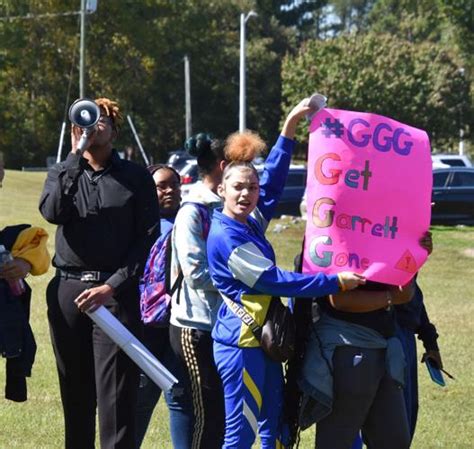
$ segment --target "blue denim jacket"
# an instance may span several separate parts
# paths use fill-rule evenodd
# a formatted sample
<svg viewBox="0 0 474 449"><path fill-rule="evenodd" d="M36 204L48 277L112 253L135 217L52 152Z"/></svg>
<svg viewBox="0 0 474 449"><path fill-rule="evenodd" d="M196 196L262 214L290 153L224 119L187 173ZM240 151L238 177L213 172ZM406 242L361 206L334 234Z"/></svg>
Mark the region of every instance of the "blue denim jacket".
<svg viewBox="0 0 474 449"><path fill-rule="evenodd" d="M297 384L303 393L303 398L300 410L299 423L303 430L330 414L332 410L333 394L333 372L332 360L335 349L340 346L352 346L371 349L386 349L386 369L392 379L403 387L405 376L405 359L400 341L395 337L387 339L377 332L369 328L330 317L326 314L322 314L320 319L312 326L309 340L307 346L302 368Z"/></svg>

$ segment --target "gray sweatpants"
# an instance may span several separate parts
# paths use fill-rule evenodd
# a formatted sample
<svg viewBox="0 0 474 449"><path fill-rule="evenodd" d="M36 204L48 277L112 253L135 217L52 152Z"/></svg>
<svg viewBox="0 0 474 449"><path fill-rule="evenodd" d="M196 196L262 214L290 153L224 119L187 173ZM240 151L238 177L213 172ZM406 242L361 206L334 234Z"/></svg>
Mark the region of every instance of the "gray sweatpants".
<svg viewBox="0 0 474 449"><path fill-rule="evenodd" d="M408 449L410 445L410 435L402 388L395 383L386 373L384 349L367 349L347 346L337 348L333 357L334 393L333 412L317 424L316 435L316 449L350 449L358 431L362 430L368 449Z"/></svg>

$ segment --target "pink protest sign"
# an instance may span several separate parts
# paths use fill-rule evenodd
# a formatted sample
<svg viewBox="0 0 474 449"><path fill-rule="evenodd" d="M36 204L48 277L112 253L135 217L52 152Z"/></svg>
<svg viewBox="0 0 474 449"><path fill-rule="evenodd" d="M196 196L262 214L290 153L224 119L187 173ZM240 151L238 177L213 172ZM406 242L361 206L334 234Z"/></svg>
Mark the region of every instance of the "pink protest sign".
<svg viewBox="0 0 474 449"><path fill-rule="evenodd" d="M323 109L314 116L310 128L307 192L307 225L306 229L303 268L304 273L320 272L333 273L344 271L353 271L365 275L369 280L395 285L402 285L408 282L425 262L428 253L419 245L419 240L429 228L432 181L432 170L429 140L426 132L379 115L331 109Z"/></svg>

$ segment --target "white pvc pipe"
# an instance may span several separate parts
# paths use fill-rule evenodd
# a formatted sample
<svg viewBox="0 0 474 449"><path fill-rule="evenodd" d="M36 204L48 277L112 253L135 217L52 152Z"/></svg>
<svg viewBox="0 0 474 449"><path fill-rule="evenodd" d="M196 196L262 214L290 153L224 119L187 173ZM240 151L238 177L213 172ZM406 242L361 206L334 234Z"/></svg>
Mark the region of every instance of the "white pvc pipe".
<svg viewBox="0 0 474 449"><path fill-rule="evenodd" d="M87 314L141 369L152 381L164 391L168 391L178 381L171 372L168 371L138 339L113 315L104 307L102 306L93 312Z"/></svg>
<svg viewBox="0 0 474 449"><path fill-rule="evenodd" d="M135 139L138 146L142 155L144 161L147 166L151 164L150 163L139 138L130 115L127 115L127 119L130 126Z"/></svg>
<svg viewBox="0 0 474 449"><path fill-rule="evenodd" d="M56 163L58 163L61 161L62 149L63 145L64 137L66 126L66 122L63 122L62 124L60 136L57 153Z"/></svg>

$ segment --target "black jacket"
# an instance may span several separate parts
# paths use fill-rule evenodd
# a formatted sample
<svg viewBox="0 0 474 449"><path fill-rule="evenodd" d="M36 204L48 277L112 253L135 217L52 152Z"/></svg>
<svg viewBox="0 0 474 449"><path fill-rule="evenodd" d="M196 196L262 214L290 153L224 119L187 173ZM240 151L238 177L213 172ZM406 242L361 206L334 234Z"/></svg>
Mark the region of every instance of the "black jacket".
<svg viewBox="0 0 474 449"><path fill-rule="evenodd" d="M7 281L0 280L0 352L6 360L6 378L5 397L10 400L21 402L27 399L26 377L30 377L36 351L36 343L29 322L31 290L27 285L26 291L19 297L12 297ZM29 225L9 226L0 231L0 243L10 250L20 232L29 227Z"/></svg>
<svg viewBox="0 0 474 449"><path fill-rule="evenodd" d="M422 341L424 346L427 351L432 350L439 350L437 342L438 334L434 325L430 321L425 306L422 291L416 282L415 288L416 286L415 294L412 300L408 303L395 306L397 321L401 327L411 330L413 333L418 335L418 339Z"/></svg>
<svg viewBox="0 0 474 449"><path fill-rule="evenodd" d="M151 174L144 168L129 161L122 161L114 149L108 166L103 170L95 171L88 165L88 161L79 155L70 153L65 161L55 165L49 170L40 201L40 212L47 221L57 225L55 251L53 266L66 271L86 271L90 270L113 273L106 283L113 287L117 293L131 283L137 285L150 249L160 232L159 208L156 188Z"/></svg>

